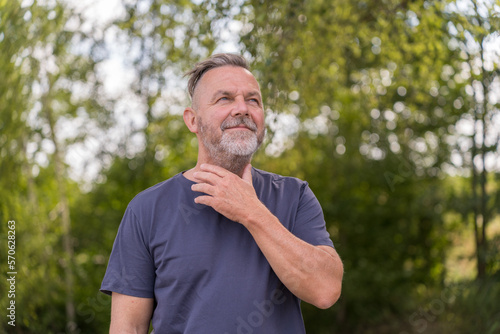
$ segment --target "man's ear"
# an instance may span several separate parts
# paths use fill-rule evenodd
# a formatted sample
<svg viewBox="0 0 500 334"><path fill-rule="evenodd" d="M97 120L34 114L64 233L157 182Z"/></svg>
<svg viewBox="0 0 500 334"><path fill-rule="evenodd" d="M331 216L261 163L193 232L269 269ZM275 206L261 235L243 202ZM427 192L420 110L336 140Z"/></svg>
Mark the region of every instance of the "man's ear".
<svg viewBox="0 0 500 334"><path fill-rule="evenodd" d="M189 130L193 133L197 133L198 131L197 120L196 113L192 108L188 107L184 110L183 117L184 121Z"/></svg>

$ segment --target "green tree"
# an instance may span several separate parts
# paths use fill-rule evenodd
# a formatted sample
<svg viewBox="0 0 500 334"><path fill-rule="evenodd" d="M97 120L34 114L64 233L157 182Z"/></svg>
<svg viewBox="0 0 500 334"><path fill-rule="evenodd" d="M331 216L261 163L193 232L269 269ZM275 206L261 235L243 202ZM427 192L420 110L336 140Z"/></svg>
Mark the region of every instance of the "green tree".
<svg viewBox="0 0 500 334"><path fill-rule="evenodd" d="M498 191L492 182L493 178L488 176L499 171L498 161L500 153L499 145L500 133L498 129L500 109L499 85L500 75L500 51L495 47L500 39L500 1L484 2L471 1L463 3L462 8L451 7L449 17L449 46L459 54L451 65L446 74L453 82L458 80L450 77L458 78L462 83L460 97L454 101L454 105L463 111L461 122L473 129L468 133L457 133L456 148L456 153L461 156L461 163L456 167L468 169L471 176L470 190L464 200L472 204L457 209L467 215L467 220L472 220L476 247L477 279L484 279L493 272L488 273L488 268L492 268L494 262L498 261L495 255L498 251L490 248L486 232L489 224L498 213ZM495 161L489 165L488 160Z"/></svg>
<svg viewBox="0 0 500 334"><path fill-rule="evenodd" d="M48 333L66 331L72 333L77 331L77 321L75 312L74 279L75 274L74 237L71 231L71 203L80 192L78 186L68 179L67 147L85 140L85 128L78 128L73 122L78 119L85 119L96 126L107 122L107 111L97 103L100 94L94 94L100 85L99 79L91 77L95 64L93 51L82 55L79 49L88 36L78 30L78 15L59 2L49 4L32 2L1 1L0 33L2 72L2 82L0 90L2 126L2 182L7 184L1 213L2 221L16 220L16 269L18 273L16 285L16 303L17 307L16 330ZM7 300L7 296L1 295L2 306ZM3 329L13 329L2 322ZM2 223L2 235L6 231Z"/></svg>

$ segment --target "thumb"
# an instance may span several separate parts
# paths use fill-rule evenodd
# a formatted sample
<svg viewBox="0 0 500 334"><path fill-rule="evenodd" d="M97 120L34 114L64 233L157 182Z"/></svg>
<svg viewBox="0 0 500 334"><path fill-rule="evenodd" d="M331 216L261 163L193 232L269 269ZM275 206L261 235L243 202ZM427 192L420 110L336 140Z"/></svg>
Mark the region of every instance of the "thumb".
<svg viewBox="0 0 500 334"><path fill-rule="evenodd" d="M252 168L251 164L247 164L243 171L242 178L245 181L251 184L252 184L252 174L251 172Z"/></svg>

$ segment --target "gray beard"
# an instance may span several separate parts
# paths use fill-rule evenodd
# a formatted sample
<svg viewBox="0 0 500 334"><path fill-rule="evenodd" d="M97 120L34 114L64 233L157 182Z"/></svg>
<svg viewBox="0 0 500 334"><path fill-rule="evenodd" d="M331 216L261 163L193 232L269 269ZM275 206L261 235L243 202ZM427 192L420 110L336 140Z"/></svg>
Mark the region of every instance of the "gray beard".
<svg viewBox="0 0 500 334"><path fill-rule="evenodd" d="M248 133L231 135L223 132L221 140L219 144L211 142L206 136L202 136L203 145L208 149L212 163L223 168L233 173L238 174L243 170L246 165L250 163L253 153L258 149L259 145L256 135L252 133L249 137ZM202 124L201 132L207 131ZM242 144L241 141L245 141Z"/></svg>
<svg viewBox="0 0 500 334"><path fill-rule="evenodd" d="M204 146L207 150L212 163L234 173L239 175L247 164L249 164L253 155L257 150L262 142L264 134L258 134L256 125L249 117L241 117L227 118L221 125L222 134L220 138L216 137L214 130L212 133L210 127L205 126L201 118L197 119L200 130L200 137ZM229 128L240 125L242 124L252 131L240 130L235 132L231 131L225 131Z"/></svg>

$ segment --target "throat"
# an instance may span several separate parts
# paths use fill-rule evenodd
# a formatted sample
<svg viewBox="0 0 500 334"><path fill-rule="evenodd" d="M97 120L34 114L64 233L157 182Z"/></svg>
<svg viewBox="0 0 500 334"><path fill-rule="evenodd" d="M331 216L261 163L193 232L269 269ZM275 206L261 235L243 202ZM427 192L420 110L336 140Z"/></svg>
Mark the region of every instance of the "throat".
<svg viewBox="0 0 500 334"><path fill-rule="evenodd" d="M220 154L212 155L210 163L221 167L237 175L241 176L244 169L246 165L247 165L251 162L252 154L243 156L242 155Z"/></svg>

